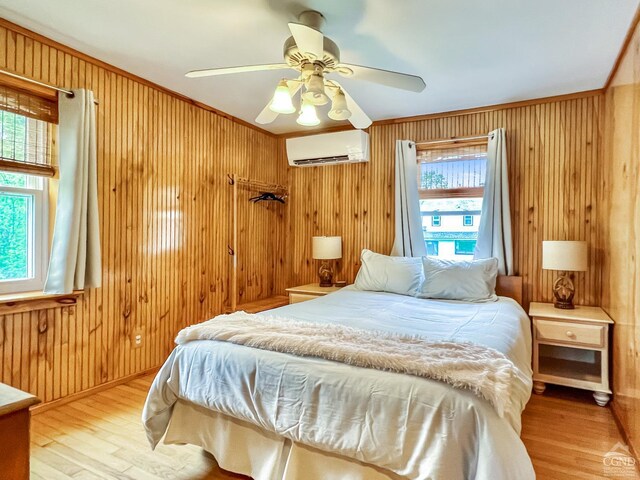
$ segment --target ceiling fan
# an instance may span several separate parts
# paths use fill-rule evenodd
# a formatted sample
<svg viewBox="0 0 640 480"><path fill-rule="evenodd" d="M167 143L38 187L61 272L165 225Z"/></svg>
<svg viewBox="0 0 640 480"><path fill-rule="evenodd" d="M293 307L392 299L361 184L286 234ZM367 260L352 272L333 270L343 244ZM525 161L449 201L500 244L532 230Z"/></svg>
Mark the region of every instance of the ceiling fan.
<svg viewBox="0 0 640 480"><path fill-rule="evenodd" d="M267 70L293 69L298 72L297 77L292 79L281 79L270 102L255 119L258 124L270 124L281 114L299 113L297 123L304 126L314 126L320 123L316 110L316 106L326 105L331 99L332 105L328 115L333 120L348 120L355 128L364 129L371 125L372 121L338 82L332 78L327 78L327 74L337 74L347 78L359 79L392 87L415 92L422 92L426 85L422 78L418 76L340 62L340 49L332 40L322 34L324 18L318 11L305 11L299 15L299 23L288 23L292 35L284 43L284 63L219 68L189 71L186 76L192 78ZM298 109L294 106L293 99L304 86Z"/></svg>

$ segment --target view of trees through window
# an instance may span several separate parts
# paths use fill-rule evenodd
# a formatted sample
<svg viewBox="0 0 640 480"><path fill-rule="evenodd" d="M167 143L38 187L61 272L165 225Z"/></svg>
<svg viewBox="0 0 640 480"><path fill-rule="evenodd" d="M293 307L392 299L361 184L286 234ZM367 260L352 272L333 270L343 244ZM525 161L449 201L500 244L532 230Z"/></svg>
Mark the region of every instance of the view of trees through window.
<svg viewBox="0 0 640 480"><path fill-rule="evenodd" d="M486 147L481 146L422 151L418 157L419 165L418 181L423 230L427 254L441 258L459 260L472 259L476 243L482 208L482 196L486 173Z"/></svg>
<svg viewBox="0 0 640 480"><path fill-rule="evenodd" d="M34 202L34 196L28 189L39 187L41 180L27 175L4 172L0 172L0 280L11 280L28 278L31 274L30 269L31 237ZM25 161L27 148L27 117L8 112L0 111L0 153L2 158L21 161Z"/></svg>
<svg viewBox="0 0 640 480"><path fill-rule="evenodd" d="M32 196L9 193L0 191L0 280L19 279L29 278L29 219L32 208Z"/></svg>

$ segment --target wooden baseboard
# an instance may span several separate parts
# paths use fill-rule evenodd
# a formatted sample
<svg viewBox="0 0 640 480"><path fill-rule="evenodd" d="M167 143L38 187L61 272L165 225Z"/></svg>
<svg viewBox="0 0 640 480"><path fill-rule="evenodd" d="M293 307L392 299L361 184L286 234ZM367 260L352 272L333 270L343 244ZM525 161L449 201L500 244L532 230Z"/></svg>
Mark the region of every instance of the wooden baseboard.
<svg viewBox="0 0 640 480"><path fill-rule="evenodd" d="M634 447L636 447L631 441L629 436L624 427L619 414L617 405L615 401L612 401L609 406L611 411L617 427L625 443L629 448L631 453L636 460L636 466L640 468L640 458L638 454L638 450Z"/></svg>
<svg viewBox="0 0 640 480"><path fill-rule="evenodd" d="M62 398L51 401L46 403L42 403L34 406L30 409L31 414L37 414L42 413L50 409L61 406L70 402L81 399L100 392L128 382L137 378L156 373L160 368L160 366L156 366L140 372L123 377L119 379L104 383L80 392L75 393Z"/></svg>

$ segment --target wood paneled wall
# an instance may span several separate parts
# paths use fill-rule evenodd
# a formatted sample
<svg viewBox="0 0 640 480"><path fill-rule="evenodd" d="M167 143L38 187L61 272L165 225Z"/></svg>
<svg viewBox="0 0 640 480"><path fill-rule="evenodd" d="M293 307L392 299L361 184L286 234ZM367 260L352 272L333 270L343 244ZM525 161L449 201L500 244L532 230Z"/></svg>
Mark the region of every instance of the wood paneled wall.
<svg viewBox="0 0 640 480"><path fill-rule="evenodd" d="M223 310L228 293L229 261L227 246L231 240L231 191L225 174L235 173L262 181L284 183L286 172L278 157L278 140L274 137L197 106L169 92L5 23L0 26L0 67L60 87L93 89L99 102L97 109L99 200L103 259L103 288L87 291L77 306L0 316L0 381L33 393L47 402L160 365L172 349L175 333L186 324L202 321ZM284 292L284 276L276 273L276 265L282 265L282 251L262 246L253 250L253 260L244 267L248 295L253 298ZM285 220L280 215L255 211L247 215L261 218L244 229L258 243L275 235ZM142 348L132 348L131 333L140 328L144 339Z"/></svg>
<svg viewBox="0 0 640 480"><path fill-rule="evenodd" d="M602 158L603 186L600 199L601 217L600 226L603 256L603 277L602 306L615 321L613 344L613 407L636 453L640 453L640 27L636 26L635 30L618 70L605 94L604 151Z"/></svg>
<svg viewBox="0 0 640 480"><path fill-rule="evenodd" d="M551 301L554 272L541 270L541 240L586 240L589 245L589 272L576 274L577 303L593 305L599 304L601 279L596 234L598 171L600 140L599 122L602 96L598 92L573 98L460 114L431 115L422 120L373 125L370 129L371 159L370 163L289 169L289 184L294 200L290 207L290 254L291 264L290 285L307 283L316 279L316 266L311 258L311 236L316 235L342 235L344 240L343 260L338 267L340 277L353 282L359 266L359 253L364 247L383 253L389 253L393 242L394 208L394 156L396 139L410 139L419 141L484 134L498 127L506 127L516 272L524 277L524 304L534 301Z"/></svg>

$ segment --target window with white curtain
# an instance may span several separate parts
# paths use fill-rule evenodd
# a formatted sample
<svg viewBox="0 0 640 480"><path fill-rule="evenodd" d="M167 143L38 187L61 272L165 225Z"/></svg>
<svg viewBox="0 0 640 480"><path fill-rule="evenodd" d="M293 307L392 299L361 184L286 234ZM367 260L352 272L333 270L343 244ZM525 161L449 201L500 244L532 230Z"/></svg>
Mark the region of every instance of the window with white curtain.
<svg viewBox="0 0 640 480"><path fill-rule="evenodd" d="M31 97L21 92L19 96L7 94L7 90L3 88L0 94L0 294L42 290L46 275L49 252L48 199L49 176L55 172L51 166L52 134L53 125L49 122L33 117L39 115L31 109L20 108L19 102ZM26 113L34 116L22 115Z"/></svg>
<svg viewBox="0 0 640 480"><path fill-rule="evenodd" d="M417 146L418 172L418 184L424 239L428 255L444 259L465 260L472 259L478 233L486 173L486 162L487 148L485 144L457 145L449 147L441 147Z"/></svg>

